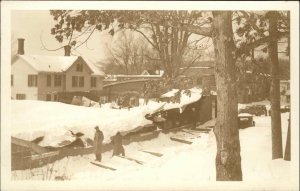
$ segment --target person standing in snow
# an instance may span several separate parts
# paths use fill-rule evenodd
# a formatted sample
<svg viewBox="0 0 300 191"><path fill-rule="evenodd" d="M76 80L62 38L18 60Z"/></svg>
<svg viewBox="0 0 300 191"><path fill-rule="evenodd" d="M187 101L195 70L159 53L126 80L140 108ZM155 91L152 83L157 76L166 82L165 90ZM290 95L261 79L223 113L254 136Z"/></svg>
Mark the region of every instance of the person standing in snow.
<svg viewBox="0 0 300 191"><path fill-rule="evenodd" d="M198 117L196 108L192 108L192 119L193 127L196 128L197 126Z"/></svg>
<svg viewBox="0 0 300 191"><path fill-rule="evenodd" d="M120 132L116 132L118 133L116 135L112 137L113 150L113 154L112 156L118 155L122 154L120 155L125 156L125 152L124 148L122 144L122 136Z"/></svg>
<svg viewBox="0 0 300 191"><path fill-rule="evenodd" d="M102 149L102 144L104 139L104 135L103 135L102 131L100 131L98 126L96 126L95 129L96 130L94 138L94 150L96 158L96 162L97 161L101 162L102 156L101 157Z"/></svg>

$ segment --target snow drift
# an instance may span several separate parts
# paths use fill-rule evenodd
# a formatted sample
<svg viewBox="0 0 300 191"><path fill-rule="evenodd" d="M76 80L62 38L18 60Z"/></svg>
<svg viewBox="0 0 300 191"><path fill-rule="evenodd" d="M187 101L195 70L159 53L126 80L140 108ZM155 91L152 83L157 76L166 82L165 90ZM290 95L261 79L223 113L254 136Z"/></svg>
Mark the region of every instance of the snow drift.
<svg viewBox="0 0 300 191"><path fill-rule="evenodd" d="M106 105L103 107L87 107L71 105L57 102L50 102L26 100L12 100L12 136L29 141L34 139L40 136L44 136L44 140L39 144L42 146L58 146L60 142L67 140L72 141L75 139L71 134L69 130L75 132L80 132L84 133L84 138L88 138L93 139L94 133L94 128L97 124L103 132L105 137L104 143L110 141L110 137L116 134L117 131L125 131L133 129L139 126L143 126L152 122L144 118L145 114L146 114L160 106L161 105L155 102L151 102L147 105L129 109L112 109Z"/></svg>

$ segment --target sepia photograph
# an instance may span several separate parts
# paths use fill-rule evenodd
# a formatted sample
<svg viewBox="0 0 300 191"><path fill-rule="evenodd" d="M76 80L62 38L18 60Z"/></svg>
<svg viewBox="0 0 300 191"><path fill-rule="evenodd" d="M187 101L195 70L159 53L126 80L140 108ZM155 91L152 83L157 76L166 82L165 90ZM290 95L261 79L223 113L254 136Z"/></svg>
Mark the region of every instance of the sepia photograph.
<svg viewBox="0 0 300 191"><path fill-rule="evenodd" d="M292 190L299 190L299 22L298 2L145 2L85 2L81 1L49 2L7 2L1 2L1 185L2 190Z"/></svg>

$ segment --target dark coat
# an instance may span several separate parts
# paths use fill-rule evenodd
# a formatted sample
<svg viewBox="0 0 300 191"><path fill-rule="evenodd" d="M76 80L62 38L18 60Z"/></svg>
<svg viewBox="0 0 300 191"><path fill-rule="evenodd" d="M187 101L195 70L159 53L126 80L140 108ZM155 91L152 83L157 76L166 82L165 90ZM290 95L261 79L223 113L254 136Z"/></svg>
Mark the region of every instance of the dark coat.
<svg viewBox="0 0 300 191"><path fill-rule="evenodd" d="M101 154L102 150L102 145L104 138L102 131L98 130L96 130L94 140L94 150L95 154Z"/></svg>
<svg viewBox="0 0 300 191"><path fill-rule="evenodd" d="M124 156L124 149L122 145L123 144L122 141L122 135L119 133L117 133L113 138L112 136L113 150L113 155L118 155L122 153L123 153Z"/></svg>

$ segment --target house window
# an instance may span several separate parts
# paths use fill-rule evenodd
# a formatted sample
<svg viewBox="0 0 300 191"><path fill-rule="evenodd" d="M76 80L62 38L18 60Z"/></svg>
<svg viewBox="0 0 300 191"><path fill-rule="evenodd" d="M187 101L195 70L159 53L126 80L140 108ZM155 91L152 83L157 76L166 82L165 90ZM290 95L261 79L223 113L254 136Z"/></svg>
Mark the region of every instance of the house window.
<svg viewBox="0 0 300 191"><path fill-rule="evenodd" d="M202 77L198 77L197 79L197 83L198 85L202 85L203 81Z"/></svg>
<svg viewBox="0 0 300 191"><path fill-rule="evenodd" d="M82 76L72 76L72 87L84 87L84 77Z"/></svg>
<svg viewBox="0 0 300 191"><path fill-rule="evenodd" d="M46 101L51 101L51 94L47 94L46 97Z"/></svg>
<svg viewBox="0 0 300 191"><path fill-rule="evenodd" d="M12 74L11 76L11 85L12 87L14 83L13 79L14 79Z"/></svg>
<svg viewBox="0 0 300 191"><path fill-rule="evenodd" d="M84 78L85 77L81 76L79 78L79 87L84 87Z"/></svg>
<svg viewBox="0 0 300 191"><path fill-rule="evenodd" d="M51 86L51 75L49 73L47 76L47 85L48 87Z"/></svg>
<svg viewBox="0 0 300 191"><path fill-rule="evenodd" d="M58 97L57 94L54 94L54 101L58 101Z"/></svg>
<svg viewBox="0 0 300 191"><path fill-rule="evenodd" d="M72 87L77 87L78 85L78 76L72 76Z"/></svg>
<svg viewBox="0 0 300 191"><path fill-rule="evenodd" d="M26 99L26 95L24 94L16 94L16 99L18 100L22 100Z"/></svg>
<svg viewBox="0 0 300 191"><path fill-rule="evenodd" d="M31 87L36 87L37 85L37 75L28 75L28 86Z"/></svg>
<svg viewBox="0 0 300 191"><path fill-rule="evenodd" d="M55 75L54 78L54 86L61 86L62 76L60 75Z"/></svg>
<svg viewBox="0 0 300 191"><path fill-rule="evenodd" d="M78 63L76 66L76 71L79 72L83 72L83 64L82 63Z"/></svg>
<svg viewBox="0 0 300 191"><path fill-rule="evenodd" d="M96 87L96 77L91 77L91 87Z"/></svg>

